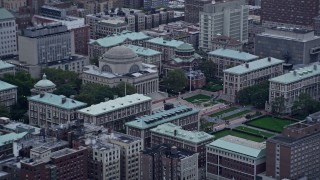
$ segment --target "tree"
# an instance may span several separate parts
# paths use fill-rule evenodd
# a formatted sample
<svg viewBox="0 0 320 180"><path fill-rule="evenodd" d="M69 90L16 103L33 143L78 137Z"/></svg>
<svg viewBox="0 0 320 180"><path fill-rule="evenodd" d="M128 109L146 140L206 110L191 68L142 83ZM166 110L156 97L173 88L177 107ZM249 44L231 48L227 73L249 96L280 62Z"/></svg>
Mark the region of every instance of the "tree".
<svg viewBox="0 0 320 180"><path fill-rule="evenodd" d="M89 105L96 104L105 101L105 98L113 99L114 95L116 95L113 90L109 86L105 86L97 84L86 84L81 86L81 89L79 94L75 96L75 99L80 101L85 102Z"/></svg>
<svg viewBox="0 0 320 180"><path fill-rule="evenodd" d="M52 82L56 84L57 88L60 88L60 86L67 85L71 86L73 90L79 91L81 84L81 79L79 79L79 75L77 73L70 71L65 71L60 69L47 68L42 70L42 72L46 74L48 79L52 81Z"/></svg>
<svg viewBox="0 0 320 180"><path fill-rule="evenodd" d="M320 108L320 102L311 98L308 94L303 93L299 95L298 100L295 101L292 108L292 112L293 112L302 117L302 116L306 116L313 113L318 111Z"/></svg>
<svg viewBox="0 0 320 180"><path fill-rule="evenodd" d="M136 91L135 87L128 83L122 82L112 89L114 93L115 94L116 94L120 97L126 96L125 95L125 91L127 96L128 95L136 93Z"/></svg>
<svg viewBox="0 0 320 180"><path fill-rule="evenodd" d="M98 66L99 64L99 58L97 57L92 58L90 60L90 64Z"/></svg>
<svg viewBox="0 0 320 180"><path fill-rule="evenodd" d="M250 104L257 108L261 109L264 108L266 100L267 102L269 98L269 84L268 82L264 82L266 83L259 84L245 88L239 91L236 96L236 101L240 104L244 105L248 105Z"/></svg>
<svg viewBox="0 0 320 180"><path fill-rule="evenodd" d="M62 85L56 89L53 93L59 95L63 95L67 97L70 97L72 95L76 95L77 93L77 92L71 85L67 84L64 84Z"/></svg>
<svg viewBox="0 0 320 180"><path fill-rule="evenodd" d="M183 90L186 87L187 83L187 79L184 71L180 69L176 69L178 70L169 71L169 72L165 78L164 80L164 84L166 85L168 89L173 91L174 92L179 92Z"/></svg>
<svg viewBox="0 0 320 180"><path fill-rule="evenodd" d="M274 113L281 113L283 111L284 105L284 100L285 100L283 96L279 96L281 97L276 97L274 101L271 103L272 111Z"/></svg>
<svg viewBox="0 0 320 180"><path fill-rule="evenodd" d="M213 61L207 60L202 60L202 61L199 65L199 69L203 72L207 79L214 79L216 74L216 65Z"/></svg>
<svg viewBox="0 0 320 180"><path fill-rule="evenodd" d="M10 118L10 114L8 108L5 106L1 104L0 105L0 116L2 117L6 117Z"/></svg>

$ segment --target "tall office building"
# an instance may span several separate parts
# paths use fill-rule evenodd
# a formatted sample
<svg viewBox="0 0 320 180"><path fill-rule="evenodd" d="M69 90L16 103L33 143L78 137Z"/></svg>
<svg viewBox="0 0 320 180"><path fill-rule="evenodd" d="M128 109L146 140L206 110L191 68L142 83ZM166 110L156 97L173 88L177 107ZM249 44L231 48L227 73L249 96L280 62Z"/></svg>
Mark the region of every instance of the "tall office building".
<svg viewBox="0 0 320 180"><path fill-rule="evenodd" d="M199 21L199 12L203 10L204 6L205 6L213 1L209 0L185 0L185 21L187 22L194 23L198 23Z"/></svg>
<svg viewBox="0 0 320 180"><path fill-rule="evenodd" d="M313 18L319 15L319 0L310 0L306 1L300 0L262 0L261 3L261 18L262 22L265 27L281 26L294 27L307 27L312 28L313 22Z"/></svg>
<svg viewBox="0 0 320 180"><path fill-rule="evenodd" d="M16 25L15 18L8 10L4 8L0 8L0 37L1 41L0 48L0 58L2 57L6 57L16 55L18 54L17 51L16 30Z"/></svg>
<svg viewBox="0 0 320 180"><path fill-rule="evenodd" d="M200 28L199 47L205 50L211 50L211 43L210 43L212 39L219 35L224 35L235 39L240 41L244 43L248 41L248 24L249 8L245 4L245 0L240 0L238 1L232 0L230 1L218 2L211 4L206 5L202 11L200 11Z"/></svg>
<svg viewBox="0 0 320 180"><path fill-rule="evenodd" d="M56 62L60 60L69 58L73 53L74 55L73 33L66 28L68 27L60 24L62 23L54 23L46 26L28 28L24 30L22 35L18 37L19 45L19 60L27 63L32 65L45 64L52 62Z"/></svg>
<svg viewBox="0 0 320 180"><path fill-rule="evenodd" d="M288 126L283 130L282 134L273 137L267 140L266 157L267 155L266 164L266 176L278 179L298 179L302 178L309 179L319 179L320 175L320 164L319 160L320 152L319 150L320 146L320 135L319 131L320 127L320 112L309 115L306 120Z"/></svg>

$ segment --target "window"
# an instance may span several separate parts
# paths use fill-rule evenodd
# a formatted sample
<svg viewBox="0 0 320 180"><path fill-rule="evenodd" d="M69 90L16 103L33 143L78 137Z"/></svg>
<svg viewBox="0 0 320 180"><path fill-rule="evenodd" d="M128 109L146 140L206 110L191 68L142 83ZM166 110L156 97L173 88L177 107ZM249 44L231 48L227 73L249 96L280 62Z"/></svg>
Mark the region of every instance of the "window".
<svg viewBox="0 0 320 180"><path fill-rule="evenodd" d="M132 65L129 71L129 73L138 72L140 70L138 65L134 64L135 65Z"/></svg>

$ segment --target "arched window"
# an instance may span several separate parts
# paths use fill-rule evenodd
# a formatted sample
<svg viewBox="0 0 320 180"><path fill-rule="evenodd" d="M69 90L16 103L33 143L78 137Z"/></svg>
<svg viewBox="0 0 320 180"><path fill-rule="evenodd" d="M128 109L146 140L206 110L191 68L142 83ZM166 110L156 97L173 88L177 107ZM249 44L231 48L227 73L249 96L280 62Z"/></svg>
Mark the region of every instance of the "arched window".
<svg viewBox="0 0 320 180"><path fill-rule="evenodd" d="M107 72L112 73L112 70L110 66L108 65L104 65L102 68L103 73L104 72Z"/></svg>
<svg viewBox="0 0 320 180"><path fill-rule="evenodd" d="M135 65L132 65L129 71L129 73L138 72L140 70L138 65L134 64Z"/></svg>

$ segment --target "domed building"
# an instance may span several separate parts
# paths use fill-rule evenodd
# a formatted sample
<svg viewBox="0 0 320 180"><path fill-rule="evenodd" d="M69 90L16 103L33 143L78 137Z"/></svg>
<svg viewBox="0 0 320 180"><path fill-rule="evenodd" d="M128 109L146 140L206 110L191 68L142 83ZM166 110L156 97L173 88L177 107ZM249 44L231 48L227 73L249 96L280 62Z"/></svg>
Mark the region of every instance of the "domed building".
<svg viewBox="0 0 320 180"><path fill-rule="evenodd" d="M45 74L44 73L42 79L35 84L33 89L31 89L31 90L32 95L36 95L41 93L39 92L47 92L52 93L55 89L56 91L56 86L52 81L48 80Z"/></svg>
<svg viewBox="0 0 320 180"><path fill-rule="evenodd" d="M99 67L93 65L85 66L82 76L82 80L84 84L89 83L95 83L103 85L107 85L111 87L117 86L120 82L126 82L136 87L137 93L144 94L148 94L158 92L158 88L159 80L157 68L155 65L147 64L142 63L142 59L132 50L125 46L117 46L110 49L101 56L99 60Z"/></svg>

